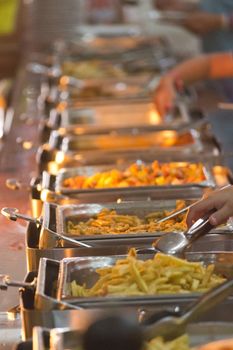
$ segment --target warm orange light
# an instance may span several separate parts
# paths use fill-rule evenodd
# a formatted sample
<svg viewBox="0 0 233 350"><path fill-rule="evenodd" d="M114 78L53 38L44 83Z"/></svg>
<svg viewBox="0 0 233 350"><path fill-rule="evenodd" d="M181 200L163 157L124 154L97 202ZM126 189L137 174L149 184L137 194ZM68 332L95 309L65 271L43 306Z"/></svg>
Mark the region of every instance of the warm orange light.
<svg viewBox="0 0 233 350"><path fill-rule="evenodd" d="M154 108L150 110L149 113L149 120L151 124L156 125L161 123L161 117L157 111L156 112L156 108L155 110Z"/></svg>
<svg viewBox="0 0 233 350"><path fill-rule="evenodd" d="M163 141L163 146L166 147L171 147L175 145L176 145L177 141L177 135L176 131L170 130L165 130L167 131L162 131L161 134Z"/></svg>
<svg viewBox="0 0 233 350"><path fill-rule="evenodd" d="M60 112L64 111L67 107L67 102L62 101L62 102L59 103L56 108L58 112Z"/></svg>
<svg viewBox="0 0 233 350"><path fill-rule="evenodd" d="M70 80L68 76L62 76L60 79L60 85L63 87L67 86L69 84L69 80Z"/></svg>

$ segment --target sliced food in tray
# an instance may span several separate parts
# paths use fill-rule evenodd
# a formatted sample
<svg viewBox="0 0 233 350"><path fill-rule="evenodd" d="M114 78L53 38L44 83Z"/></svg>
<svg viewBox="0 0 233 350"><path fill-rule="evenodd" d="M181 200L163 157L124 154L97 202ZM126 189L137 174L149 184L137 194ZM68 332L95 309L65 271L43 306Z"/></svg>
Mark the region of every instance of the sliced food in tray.
<svg viewBox="0 0 233 350"><path fill-rule="evenodd" d="M174 162L164 163L156 161L149 163L144 163L140 160L135 163L133 163L115 166L89 166L71 169L65 169L58 172L56 186L56 191L63 193L67 193L75 191L111 190L118 189L146 187L184 187L192 185L212 187L215 185L211 169L207 169L207 165L203 165L202 163L178 162Z"/></svg>

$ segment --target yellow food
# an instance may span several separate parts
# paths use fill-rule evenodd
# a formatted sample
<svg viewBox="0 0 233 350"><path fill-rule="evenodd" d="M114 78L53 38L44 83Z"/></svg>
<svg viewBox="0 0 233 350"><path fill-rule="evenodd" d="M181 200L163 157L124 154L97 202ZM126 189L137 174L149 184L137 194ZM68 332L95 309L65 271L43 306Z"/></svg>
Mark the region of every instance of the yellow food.
<svg viewBox="0 0 233 350"><path fill-rule="evenodd" d="M96 270L99 277L97 281L91 288L87 288L86 285L78 285L75 280L71 282L71 295L77 297L125 296L135 296L179 293L204 292L224 282L224 278L214 273L214 265L211 264L206 267L200 262L191 262L171 256L160 253L156 254L153 259L149 259L145 261L138 260L134 249L131 249L127 257L123 260L119 260L112 266L103 267Z"/></svg>
<svg viewBox="0 0 233 350"><path fill-rule="evenodd" d="M68 188L75 189L82 189L124 187L147 186L179 185L193 183L199 183L205 180L205 176L203 172L203 165L200 163L196 164L192 163L180 162L163 163L161 164L157 161L155 161L149 165L141 164L133 164L124 170L113 169L105 172L100 172L90 176L81 176L81 175L65 179L63 185Z"/></svg>
<svg viewBox="0 0 233 350"><path fill-rule="evenodd" d="M91 61L84 61L76 62L68 61L64 62L62 67L63 73L63 74L73 76L79 79L89 79L110 78L122 78L126 76L126 74L122 68L116 65L111 64L111 63L99 61L97 60L93 60Z"/></svg>
<svg viewBox="0 0 233 350"><path fill-rule="evenodd" d="M157 223L158 220L169 215L175 211L179 210L185 207L185 201L178 201L175 210L171 211L163 210L165 211L152 212L142 219L137 216L129 215L119 215L115 210L103 209L95 216L86 221L75 222L75 218L67 222L67 232L72 235L90 235L113 234L143 233L147 232L150 233L158 231L160 232L185 231L187 227L186 224L186 217L185 213L180 214L162 223Z"/></svg>
<svg viewBox="0 0 233 350"><path fill-rule="evenodd" d="M189 341L189 339L187 335L185 334L171 341L166 342L160 337L155 338L145 344L145 350L190 350Z"/></svg>

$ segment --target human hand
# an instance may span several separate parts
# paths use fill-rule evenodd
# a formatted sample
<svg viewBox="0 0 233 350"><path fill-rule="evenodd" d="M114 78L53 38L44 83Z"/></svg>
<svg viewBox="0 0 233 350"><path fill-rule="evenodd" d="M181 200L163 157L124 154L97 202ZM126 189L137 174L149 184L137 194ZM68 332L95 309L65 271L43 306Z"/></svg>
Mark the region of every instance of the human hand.
<svg viewBox="0 0 233 350"><path fill-rule="evenodd" d="M169 112L173 106L176 98L176 90L174 85L173 80L168 77L165 77L161 79L159 84L155 91L154 101L155 105L156 108L158 112L162 117L166 115L167 112Z"/></svg>
<svg viewBox="0 0 233 350"><path fill-rule="evenodd" d="M224 18L225 17L220 14L213 14L201 12L197 12L186 16L188 17L186 17L182 22L182 24L185 28L194 33L198 35L203 35L223 28L224 26Z"/></svg>
<svg viewBox="0 0 233 350"><path fill-rule="evenodd" d="M227 186L220 190L215 191L209 194L208 197L201 200L196 203L189 211L187 217L187 224L189 228L195 221L209 212L213 209L217 210L210 216L209 220L212 225L215 226L225 223L233 214L233 186Z"/></svg>
<svg viewBox="0 0 233 350"><path fill-rule="evenodd" d="M177 10L177 0L156 0L155 4L157 9L162 11L171 10Z"/></svg>

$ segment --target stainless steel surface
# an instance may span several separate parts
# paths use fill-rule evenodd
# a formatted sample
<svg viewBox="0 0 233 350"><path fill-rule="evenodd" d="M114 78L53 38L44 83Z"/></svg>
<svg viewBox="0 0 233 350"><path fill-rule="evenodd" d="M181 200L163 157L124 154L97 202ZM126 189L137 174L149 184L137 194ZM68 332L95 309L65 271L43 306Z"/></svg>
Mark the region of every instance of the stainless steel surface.
<svg viewBox="0 0 233 350"><path fill-rule="evenodd" d="M200 140L199 132L193 129L185 132L178 132L170 130L158 131L159 132L154 131L140 132L135 129L131 132L123 134L116 131L116 134L98 135L70 135L68 134L63 137L60 147L58 146L61 151L66 152L72 151L81 152L87 150L108 150L121 149L126 151L130 149L144 149L152 148L156 152L163 150L170 152L174 151L183 153L194 152L199 153L203 151L203 145ZM174 144L169 145L169 138L171 143L173 138ZM184 137L184 143L179 143Z"/></svg>
<svg viewBox="0 0 233 350"><path fill-rule="evenodd" d="M46 248L40 249L38 248L39 240L37 232L30 231L30 233L27 237L26 255L27 257L27 271L38 271L39 265L39 261L42 257L55 260L61 260L64 258L72 257L89 256L90 254L89 249L64 247L56 248ZM131 238L122 240L119 236L116 246L112 246L112 240L101 240L102 247L98 247L99 242L92 240L91 244L96 246L90 249L92 256L106 256L120 254L126 254L130 247L137 247L146 248L154 243L154 238L147 237L142 239L142 238L135 239ZM215 233L202 237L191 246L191 251L196 252L204 251L207 252L213 251L214 252L228 252L233 250L232 234L223 232L219 234Z"/></svg>
<svg viewBox="0 0 233 350"><path fill-rule="evenodd" d="M32 114L30 122L21 119L22 113L25 107L26 95L22 96L22 90L26 93L25 86L25 73L22 69L19 73L18 78L14 85L12 108L14 109L13 126L6 138L0 143L0 169L1 167L0 182L1 195L0 198L0 208L7 206L12 207L16 207L23 212L27 213L30 209L29 197L29 193L25 191L14 192L6 188L5 183L8 178L13 178L17 175L21 178L23 182L29 183L31 177L34 173L36 165L33 150L22 150L17 143L17 138L20 137L27 139L29 134L36 144L37 140L37 133ZM6 219L1 214L0 219L0 235L1 239L0 252L0 263L1 269L0 273L10 275L15 279L23 279L26 272L25 251L24 253L25 242L25 232L26 228L24 224L16 222L8 225ZM1 292L0 307L0 311L4 311L12 307L18 303L18 291L12 287L8 293Z"/></svg>
<svg viewBox="0 0 233 350"><path fill-rule="evenodd" d="M0 312L0 349L3 350L12 350L13 346L19 342L21 341L21 321L19 317L16 319L11 319L10 314L6 312Z"/></svg>
<svg viewBox="0 0 233 350"><path fill-rule="evenodd" d="M208 233L213 227L209 221L209 213L206 217L198 219L191 227L187 229L185 233L179 232L168 233L158 238L154 244L155 251L157 250L166 254L171 255L179 255L183 256L186 249L191 246L194 242L202 236Z"/></svg>
<svg viewBox="0 0 233 350"><path fill-rule="evenodd" d="M106 234L104 231L104 227L102 234L96 235L79 235L72 234L67 231L67 224L69 220L73 222L86 221L89 219L93 218L104 209L112 210L116 211L118 215L134 215L144 220L147 215L155 214L155 221L157 221L156 214L160 213L160 217L165 210L174 210L176 207L176 200L167 200L159 199L161 200L115 203L108 203L104 204L98 203L74 205L58 206L52 208L49 203L44 203L44 230L41 230L40 236L40 241L43 240L43 246L41 243L39 247L43 249L48 247L48 243L51 239L50 237L50 232L48 232L48 228L54 225L56 232L59 234L71 237L76 240L90 242L94 239L96 245L98 238L100 241L100 245L102 239L112 239L113 246L117 240L121 239L121 243L125 237L129 243L129 238L135 236L140 237L145 237L145 236L154 238L159 236L163 233L159 231L150 232L140 229L139 232L134 231L127 233L122 233L112 232L115 234ZM55 217L48 213L54 210ZM67 246L68 242L64 241L64 245L60 242L62 246ZM46 245L46 240L48 241Z"/></svg>
<svg viewBox="0 0 233 350"><path fill-rule="evenodd" d="M227 298L233 291L233 278L201 296L197 302L185 313L181 317L170 316L163 318L154 324L149 326L145 326L143 334L145 338L150 340L157 336L160 336L167 340L172 340L185 333L186 331L187 324L199 318L203 314L204 314Z"/></svg>
<svg viewBox="0 0 233 350"><path fill-rule="evenodd" d="M17 221L17 219L21 219L25 221L28 221L35 224L40 225L41 225L42 221L41 222L42 218L38 219L36 219L27 215L18 213L18 209L14 208L3 208L0 212L10 220L15 221ZM78 247L84 247L88 248L92 246L89 245L84 243L77 240L75 240L70 237L65 236L61 233L59 233L48 228L47 229L51 235L55 236L55 239L59 241L61 240Z"/></svg>
<svg viewBox="0 0 233 350"><path fill-rule="evenodd" d="M149 101L147 102L143 101L133 102L135 103L126 102L122 104L110 104L96 105L92 103L92 106L86 106L78 108L68 108L61 112L60 112L55 109L51 111L48 123L53 129L58 124L59 126L67 128L76 126L82 129L90 130L94 129L114 128L116 129L129 127L133 128L146 127L167 127L169 125L174 127L180 125L184 125L191 121L192 117L185 108L180 109L178 105L172 114L163 120L159 116L155 110L153 104ZM58 120L59 113L61 117L60 123Z"/></svg>
<svg viewBox="0 0 233 350"><path fill-rule="evenodd" d="M102 307L104 305L113 306L117 304L120 306L129 303L135 303L139 302L143 304L150 300L154 300L175 299L183 298L184 294L150 295L132 297L124 296L126 297L121 296L87 297L80 298L71 296L69 285L75 279L81 286L84 282L87 288L91 288L98 279L98 274L96 273L96 269L114 265L116 261L126 257L125 255L117 255L109 257L89 257L64 259L60 264L60 268L59 283L57 293L58 300L64 300L75 305L83 306L88 304L91 308L97 305ZM233 254L229 252L221 253L209 253L205 252L199 253L187 253L183 254L187 260L194 261L201 261L206 265L213 263L215 266L215 272L225 276L229 279L232 279L233 273L231 266L233 259ZM137 257L142 260L147 260L154 256L154 254L142 254ZM194 293L190 292L185 294L186 298L190 299L198 297L199 293Z"/></svg>
<svg viewBox="0 0 233 350"><path fill-rule="evenodd" d="M215 322L197 322L199 323L194 323L187 326L187 333L189 336L191 346L199 346L209 342L221 339L227 339L232 337L233 327L233 323ZM51 350L63 350L67 348L75 350L80 341L81 337L80 331L82 330L81 325L79 330L57 329L51 330L50 334L51 340L52 345ZM87 327L88 322L88 318L87 313L85 320L87 320L83 329ZM94 314L92 317L94 318Z"/></svg>

